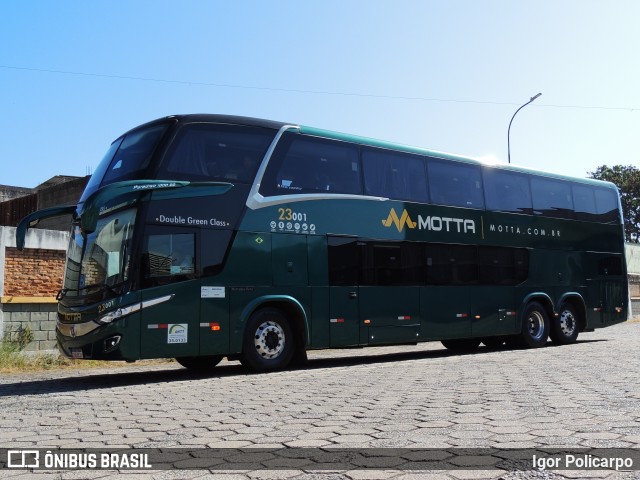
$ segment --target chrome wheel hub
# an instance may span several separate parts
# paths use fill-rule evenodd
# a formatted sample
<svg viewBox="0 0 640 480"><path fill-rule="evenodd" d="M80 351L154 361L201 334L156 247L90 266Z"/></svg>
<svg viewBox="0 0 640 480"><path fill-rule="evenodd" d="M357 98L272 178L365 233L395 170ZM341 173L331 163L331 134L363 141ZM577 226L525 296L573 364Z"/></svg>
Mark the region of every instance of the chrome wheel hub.
<svg viewBox="0 0 640 480"><path fill-rule="evenodd" d="M254 345L258 354L265 359L272 359L277 357L283 352L285 344L285 334L283 329L277 322L267 321L259 325L255 332L254 341Z"/></svg>
<svg viewBox="0 0 640 480"><path fill-rule="evenodd" d="M529 316L527 320L527 325L528 331L531 337L536 340L542 340L544 335L545 329L545 323L543 315L540 312L534 311Z"/></svg>
<svg viewBox="0 0 640 480"><path fill-rule="evenodd" d="M575 331L576 327L576 320L573 314L570 310L564 310L560 315L559 319L559 323L560 329L563 335L567 337L571 337Z"/></svg>

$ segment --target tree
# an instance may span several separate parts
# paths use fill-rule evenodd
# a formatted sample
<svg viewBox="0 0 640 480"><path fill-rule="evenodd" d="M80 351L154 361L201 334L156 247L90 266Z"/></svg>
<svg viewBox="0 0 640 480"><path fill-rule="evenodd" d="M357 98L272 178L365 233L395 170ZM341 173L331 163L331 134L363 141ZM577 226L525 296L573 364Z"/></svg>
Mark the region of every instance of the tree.
<svg viewBox="0 0 640 480"><path fill-rule="evenodd" d="M640 238L640 171L637 167L617 165L612 167L604 165L597 168L595 172L589 172L590 178L612 182L618 187L621 197L622 208L624 219L625 237L627 241L638 241Z"/></svg>

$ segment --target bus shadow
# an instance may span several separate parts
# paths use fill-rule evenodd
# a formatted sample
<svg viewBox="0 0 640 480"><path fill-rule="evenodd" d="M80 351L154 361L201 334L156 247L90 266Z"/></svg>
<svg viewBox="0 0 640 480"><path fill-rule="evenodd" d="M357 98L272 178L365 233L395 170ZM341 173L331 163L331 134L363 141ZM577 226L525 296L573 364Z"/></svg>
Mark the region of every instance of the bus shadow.
<svg viewBox="0 0 640 480"><path fill-rule="evenodd" d="M230 364L216 367L211 373L196 373L183 368L171 368L129 372L120 372L116 369L106 373L84 374L80 377L53 378L28 381L5 382L0 385L0 397L17 397L23 395L44 395L85 391L173 382L241 376L266 375L270 373L256 373L248 371L240 365ZM471 357L499 352L508 352L517 351L517 348L493 348L481 347L472 352L454 352L446 349L436 350L405 352L379 353L371 355L344 356L332 358L313 358L301 365L292 366L291 370L313 370L361 365L381 364L426 359L431 359L459 356ZM560 346L564 348L570 348L575 345L603 342L607 339L578 340L574 345ZM547 347L559 347L548 342Z"/></svg>

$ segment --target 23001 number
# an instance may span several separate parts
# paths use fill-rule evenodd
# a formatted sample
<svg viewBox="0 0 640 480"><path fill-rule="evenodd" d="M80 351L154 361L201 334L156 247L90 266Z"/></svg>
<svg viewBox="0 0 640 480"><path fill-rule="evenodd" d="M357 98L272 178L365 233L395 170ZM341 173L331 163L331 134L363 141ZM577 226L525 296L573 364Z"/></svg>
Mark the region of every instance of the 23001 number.
<svg viewBox="0 0 640 480"><path fill-rule="evenodd" d="M279 216L279 221L307 221L307 213L301 213L292 211L292 209L288 208L278 208Z"/></svg>

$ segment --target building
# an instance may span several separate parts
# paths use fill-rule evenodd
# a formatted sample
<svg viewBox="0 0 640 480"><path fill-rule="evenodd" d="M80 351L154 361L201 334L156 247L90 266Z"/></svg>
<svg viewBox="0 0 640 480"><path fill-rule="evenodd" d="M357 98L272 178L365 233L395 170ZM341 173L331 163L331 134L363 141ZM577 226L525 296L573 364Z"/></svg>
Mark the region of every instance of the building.
<svg viewBox="0 0 640 480"><path fill-rule="evenodd" d="M56 176L33 189L5 186L0 186L0 193L5 200L0 203L0 338L7 340L30 339L25 349L34 351L55 349L56 294L62 286L62 277L68 240L69 218L60 217L43 221L34 229L29 230L26 240L26 248L22 251L17 250L15 240L15 228L21 218L39 209L65 204L76 204L80 197L89 177Z"/></svg>

